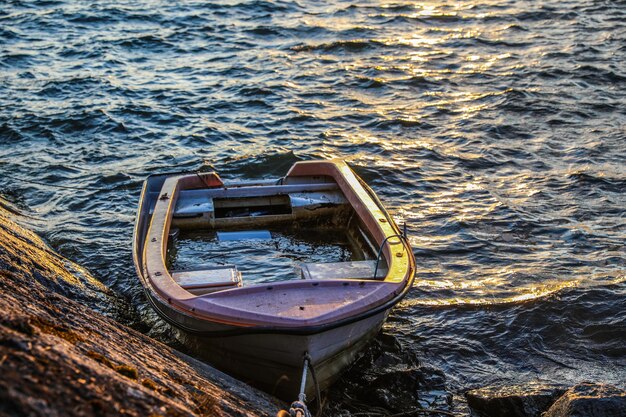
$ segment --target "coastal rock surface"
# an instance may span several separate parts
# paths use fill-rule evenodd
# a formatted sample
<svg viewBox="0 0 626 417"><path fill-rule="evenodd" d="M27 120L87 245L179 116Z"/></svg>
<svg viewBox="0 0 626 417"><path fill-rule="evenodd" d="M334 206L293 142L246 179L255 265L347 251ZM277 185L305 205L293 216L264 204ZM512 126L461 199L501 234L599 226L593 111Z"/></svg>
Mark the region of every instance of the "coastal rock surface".
<svg viewBox="0 0 626 417"><path fill-rule="evenodd" d="M372 417L422 415L429 415L435 417L452 415L452 394L447 390L445 376L441 370L420 364L417 358L409 352L392 336L381 333L363 353L361 357L352 367L350 372L346 373L338 384L342 386L342 391L330 390L327 394L327 405L323 413L323 417L347 417L355 415Z"/></svg>
<svg viewBox="0 0 626 417"><path fill-rule="evenodd" d="M469 406L483 415L491 417L539 417L545 411L565 392L567 388L563 386L546 385L539 383L530 383L525 385L499 386L490 386L468 391L466 397Z"/></svg>
<svg viewBox="0 0 626 417"><path fill-rule="evenodd" d="M571 388L553 404L543 417L584 417L591 416L614 417L622 417L626 416L626 391L610 385L591 383L581 383Z"/></svg>
<svg viewBox="0 0 626 417"><path fill-rule="evenodd" d="M35 234L17 225L0 204L0 343L0 416L152 416L274 416L281 406L270 397L206 365L92 310L88 306L107 311L106 304L114 301L111 292L81 268L56 254Z"/></svg>
<svg viewBox="0 0 626 417"><path fill-rule="evenodd" d="M485 387L466 392L467 404L475 411L477 416L492 417L626 417L626 391L610 385L595 383L582 383L568 389L561 385L551 385L536 382L522 385Z"/></svg>

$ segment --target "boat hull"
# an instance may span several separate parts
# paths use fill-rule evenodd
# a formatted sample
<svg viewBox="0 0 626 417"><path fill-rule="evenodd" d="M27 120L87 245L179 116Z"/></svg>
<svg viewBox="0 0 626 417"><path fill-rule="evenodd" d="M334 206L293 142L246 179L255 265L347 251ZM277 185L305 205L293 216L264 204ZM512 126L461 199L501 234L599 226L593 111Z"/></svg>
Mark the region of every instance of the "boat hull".
<svg viewBox="0 0 626 417"><path fill-rule="evenodd" d="M256 334L216 338L185 336L186 345L192 347L202 358L220 369L285 401L297 400L300 386L305 352L312 354L312 364L315 371L318 387L322 391L329 387L356 358L358 353L378 334L387 314L381 314L359 322L313 335ZM316 396L316 387L313 379L309 373L305 391L309 400Z"/></svg>
<svg viewBox="0 0 626 417"><path fill-rule="evenodd" d="M196 355L219 369L286 401L293 401L298 397L305 354L309 353L316 376L318 388L309 372L305 391L309 400L315 397L317 388L323 391L333 383L349 365L355 361L359 353L379 332L390 311L386 310L374 315L352 323L313 334L254 333L215 337L202 335L203 332L220 331L227 333L231 329L227 326L220 326L219 330L205 321L194 319L161 305L159 309L167 318L179 324L185 321L188 332L179 328L179 340Z"/></svg>
<svg viewBox="0 0 626 417"><path fill-rule="evenodd" d="M305 360L308 354L317 382L310 376L304 389L309 399L332 384L365 346L380 330L391 309L403 298L412 286L415 275L415 260L408 241L370 188L342 161L297 162L285 176L274 181L225 184L215 173L173 173L149 177L144 186L135 227L133 254L138 276L153 307L160 316L179 331L181 341L201 357L219 368L287 401L297 399ZM363 259L376 260L372 273L357 272L353 263L305 265L303 279L260 283L233 288L230 280L228 288L192 294L180 281L181 271L171 272L168 263L168 241L172 227L214 230L246 228L256 229L267 224L295 224L317 220L328 214L335 224L354 225L353 235L363 238ZM207 272L202 285L214 284L216 267L194 270Z"/></svg>

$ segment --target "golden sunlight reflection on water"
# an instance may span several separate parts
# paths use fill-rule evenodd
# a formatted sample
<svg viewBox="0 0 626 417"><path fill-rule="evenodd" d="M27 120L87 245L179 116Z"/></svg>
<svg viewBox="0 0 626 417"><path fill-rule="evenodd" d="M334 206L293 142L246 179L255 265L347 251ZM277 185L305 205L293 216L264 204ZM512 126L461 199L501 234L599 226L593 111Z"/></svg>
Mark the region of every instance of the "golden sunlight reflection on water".
<svg viewBox="0 0 626 417"><path fill-rule="evenodd" d="M539 285L530 285L526 287L518 287L514 293L506 296L496 295L499 291L486 283L474 284L476 285L474 293L470 296L462 297L457 296L453 297L429 297L426 295L405 300L400 304L399 308L409 308L417 306L444 306L467 305L497 305L528 301L547 297L556 293L566 288L571 288L579 285L579 281L571 281L548 283L543 283ZM417 287L429 289L436 288L445 288L453 291L457 291L464 288L456 283L446 287L446 283L422 281Z"/></svg>
<svg viewBox="0 0 626 417"><path fill-rule="evenodd" d="M439 268L429 270L421 268L414 286L420 293L401 304L405 308L422 305L431 306L474 305L495 305L529 301L551 296L565 289L581 286L614 284L626 281L626 274L622 271L607 275L606 271L596 272L593 267L586 267L588 274L563 278L558 272L547 269L548 264L534 248L546 246L540 239L525 235L523 231L509 231L481 226L482 221L487 221L494 216L494 212L503 206L514 208L530 200L540 190L532 184L537 180L536 175L521 174L502 179L493 180L483 177L473 177L469 180L459 182L443 191L430 195L426 202L417 196L412 205L406 205L395 213L398 223L424 224L433 218L445 218L448 225L469 224L475 227L474 235L493 245L493 251L497 254L499 242L519 246L528 253L519 255L515 261L509 260L507 266L492 266L486 263L480 271L467 267L462 255L455 263L446 265L438 261ZM418 252L418 265L420 249L441 250L443 254L459 235L453 230L449 233L427 234L418 234L410 237L411 244ZM473 252L468 248L468 257ZM467 274L464 269L473 270Z"/></svg>
<svg viewBox="0 0 626 417"><path fill-rule="evenodd" d="M433 115L444 112L460 124L497 105L514 92L512 88L495 88L486 83L479 86L462 85L444 89L429 89L429 82L448 80L469 76L509 77L520 66L519 59L510 52L464 52L454 42L477 38L498 43L511 23L498 23L479 26L474 22L485 22L485 14L477 15L471 2L456 5L428 3L411 5L412 10L398 15L397 11L379 14L378 18L405 18L414 23L428 17L428 25L417 25L411 33L401 30L384 38L346 40L348 47L363 48L371 42L387 47L379 58L385 64L372 66L369 55L360 60L358 53L351 55L349 61L340 64L346 72L363 82L373 82L379 89L390 83L406 83L422 90L412 101L399 101L378 91L352 90L343 94L364 106L349 109L355 113L376 111L381 119L417 127L429 122ZM534 249L545 246L541 240L526 236L523 231L484 227L504 207L514 210L532 201L540 191L543 178L534 172L504 172L500 175L478 175L462 177L443 191L428 194L426 201L416 192L394 212L399 223L426 224L433 219L443 219L454 230L411 236L411 243L418 251L422 248L444 251L455 244L458 232L454 225L472 225L476 236L493 246L497 253L499 242L522 247L524 252L506 267L485 265L479 272L464 273L465 263L462 255L451 265L443 265L436 271L420 270L425 277L418 277L414 286L422 291L421 295L405 301L402 305L477 305L521 302L549 296L564 289L580 285L581 277L562 278L558 273L549 270ZM422 151L432 151L444 157L467 161L481 161L484 155L474 146L467 146L461 141L432 140L427 133L413 138L391 139L378 137L370 131L358 130L354 131L328 131L329 145L322 150L327 158L344 156L336 149L374 145L388 153L395 154L394 158L363 152L353 152L348 160L356 165L404 171L423 169L424 159L413 160L405 155ZM434 58L458 54L456 66L438 67L430 64ZM343 17L332 22L332 26L343 27L351 24ZM447 175L450 165L440 167L442 178ZM398 7L397 3L386 3L383 7L390 10ZM328 17L319 24L330 25ZM425 180L436 181L437 177L431 176ZM534 53L521 51L519 55ZM459 23L451 26L451 20Z"/></svg>

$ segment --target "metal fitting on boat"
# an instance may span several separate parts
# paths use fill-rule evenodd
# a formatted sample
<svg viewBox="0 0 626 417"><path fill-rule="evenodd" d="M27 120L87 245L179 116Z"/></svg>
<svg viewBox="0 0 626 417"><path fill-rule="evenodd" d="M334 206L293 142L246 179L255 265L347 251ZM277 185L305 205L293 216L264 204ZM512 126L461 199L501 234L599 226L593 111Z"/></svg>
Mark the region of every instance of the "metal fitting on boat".
<svg viewBox="0 0 626 417"><path fill-rule="evenodd" d="M289 411L289 415L292 417L311 417L311 414L308 409L305 403L300 401L294 401L291 405Z"/></svg>

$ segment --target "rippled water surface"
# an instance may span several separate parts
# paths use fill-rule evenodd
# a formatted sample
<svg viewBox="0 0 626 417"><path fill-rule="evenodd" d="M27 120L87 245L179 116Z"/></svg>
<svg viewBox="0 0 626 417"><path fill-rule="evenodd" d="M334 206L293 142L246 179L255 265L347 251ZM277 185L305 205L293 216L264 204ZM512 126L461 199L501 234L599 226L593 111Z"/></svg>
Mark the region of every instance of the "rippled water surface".
<svg viewBox="0 0 626 417"><path fill-rule="evenodd" d="M444 370L449 389L456 394L480 385L542 379L569 383L592 379L624 385L626 378L626 248L626 3L622 1L333 1L54 1L6 1L0 7L0 192L26 214L35 228L61 253L92 270L98 278L128 299L138 313L148 310L133 269L130 250L133 221L142 180L150 173L178 170L217 170L226 178L279 177L295 160L343 157L374 188L399 222L406 221L419 268L415 288L393 313L385 330L424 362Z"/></svg>

